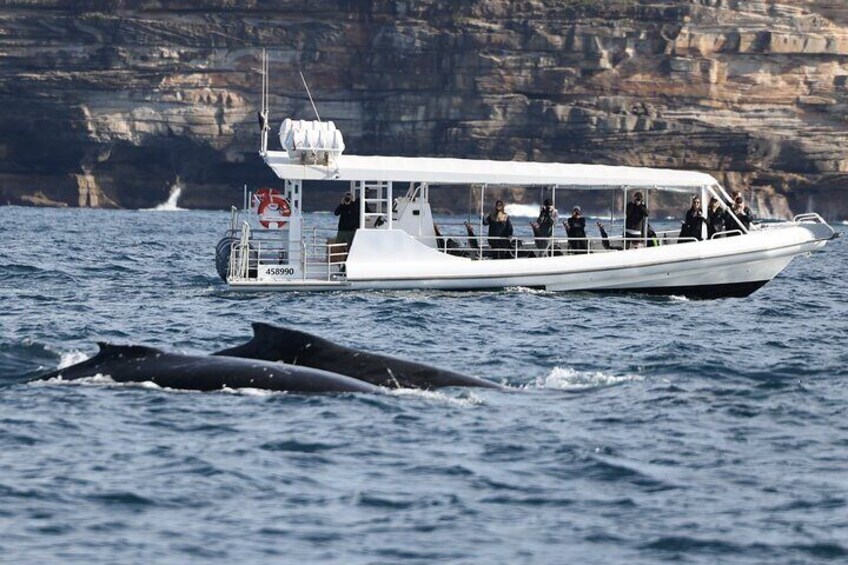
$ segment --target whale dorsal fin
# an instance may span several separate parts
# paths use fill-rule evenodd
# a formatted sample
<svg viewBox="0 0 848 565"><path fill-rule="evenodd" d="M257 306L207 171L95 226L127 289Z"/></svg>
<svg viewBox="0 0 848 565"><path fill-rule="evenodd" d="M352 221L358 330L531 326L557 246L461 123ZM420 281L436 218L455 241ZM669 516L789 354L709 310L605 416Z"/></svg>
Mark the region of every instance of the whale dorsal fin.
<svg viewBox="0 0 848 565"><path fill-rule="evenodd" d="M307 347L312 344L325 342L325 339L306 332L289 328L276 326L261 322L254 322L252 326L254 334L253 341L257 343L278 345L283 341L291 346Z"/></svg>
<svg viewBox="0 0 848 565"><path fill-rule="evenodd" d="M163 354L161 350L152 347L135 345L118 345L105 342L97 342L99 349L97 357L108 357L112 358L117 357L129 359L150 356L150 355Z"/></svg>

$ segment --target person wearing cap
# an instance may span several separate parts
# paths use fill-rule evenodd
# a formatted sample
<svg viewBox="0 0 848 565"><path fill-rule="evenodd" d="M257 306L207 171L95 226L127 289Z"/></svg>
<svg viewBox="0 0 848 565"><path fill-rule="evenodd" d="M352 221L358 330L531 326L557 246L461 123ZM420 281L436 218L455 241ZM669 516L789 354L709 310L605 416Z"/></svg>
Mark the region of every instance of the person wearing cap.
<svg viewBox="0 0 848 565"><path fill-rule="evenodd" d="M575 206L572 211L572 215L567 220L563 222L569 239L568 248L578 253L585 253L588 249L588 243L585 228L586 221L582 214L582 210L580 206Z"/></svg>
<svg viewBox="0 0 848 565"><path fill-rule="evenodd" d="M633 202L628 203L626 208L625 235L628 240L643 239L643 228L648 217L649 212L645 204L642 192L635 192ZM642 242L636 241L628 241L626 247L638 246Z"/></svg>
<svg viewBox="0 0 848 565"><path fill-rule="evenodd" d="M339 217L336 243L346 243L346 251L349 251L356 231L359 227L360 221L360 205L358 200L354 200L350 192L346 192L341 202L334 211L334 215Z"/></svg>

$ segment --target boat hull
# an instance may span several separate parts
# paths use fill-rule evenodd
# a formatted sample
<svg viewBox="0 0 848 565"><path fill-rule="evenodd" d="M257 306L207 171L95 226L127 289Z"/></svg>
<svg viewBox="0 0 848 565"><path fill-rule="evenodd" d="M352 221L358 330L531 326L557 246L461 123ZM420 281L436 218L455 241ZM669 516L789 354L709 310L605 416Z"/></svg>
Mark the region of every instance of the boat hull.
<svg viewBox="0 0 848 565"><path fill-rule="evenodd" d="M488 260L475 260L447 255L424 245L405 232L360 231L347 261L347 275L345 280L321 283L295 280L275 283L230 284L239 290L398 290L421 289L446 290L477 290L525 287L559 291L632 292L706 298L748 296L778 275L797 256L811 252L823 246L832 232L818 229L816 225L788 224L751 233L744 236L647 248L552 257Z"/></svg>

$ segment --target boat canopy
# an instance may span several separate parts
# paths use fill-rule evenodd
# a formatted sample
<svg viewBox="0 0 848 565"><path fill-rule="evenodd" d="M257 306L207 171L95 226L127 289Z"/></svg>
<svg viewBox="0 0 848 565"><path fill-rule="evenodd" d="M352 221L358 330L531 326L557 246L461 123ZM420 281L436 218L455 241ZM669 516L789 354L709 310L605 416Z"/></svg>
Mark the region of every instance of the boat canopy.
<svg viewBox="0 0 848 565"><path fill-rule="evenodd" d="M327 164L304 164L301 160L290 158L285 151L269 151L264 154L266 162L280 179L295 180L312 180L420 182L436 185L462 185L479 184L496 185L551 186L562 188L603 189L656 189L680 192L690 192L694 189L717 186L718 182L709 174L691 171L650 168L598 165L440 158L342 155Z"/></svg>

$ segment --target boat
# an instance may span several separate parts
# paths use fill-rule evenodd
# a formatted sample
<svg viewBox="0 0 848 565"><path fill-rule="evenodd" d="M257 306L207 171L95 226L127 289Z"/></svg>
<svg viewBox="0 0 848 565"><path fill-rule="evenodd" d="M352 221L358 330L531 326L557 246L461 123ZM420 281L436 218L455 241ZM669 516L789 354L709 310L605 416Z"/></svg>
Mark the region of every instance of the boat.
<svg viewBox="0 0 848 565"><path fill-rule="evenodd" d="M466 234L448 233L434 223L429 194L433 187L457 191L457 201L472 189L482 218L487 209L486 194L493 187L543 187L555 202L561 190L597 190L623 193L622 204L637 190L649 196L661 190L699 196L704 206L714 197L726 208L732 198L712 175L701 172L638 167L420 157L346 155L343 135L331 121L284 119L279 134L282 150L268 150L267 108L264 102L260 117L262 136L259 155L281 181L281 187L245 193L243 210L233 208L227 232L218 244L216 259L219 274L234 291L333 291L422 289L473 290L525 287L555 291L635 292L708 298L748 296L774 278L795 258L822 249L837 233L815 212L798 215L789 221L747 225L732 216L737 223L708 237L680 237L679 230L649 233L646 221L637 235L621 230L577 244L563 233L546 238L496 240L483 236L483 220L465 225ZM350 247L334 236L304 225L303 200L308 187L324 182L345 183L357 204L359 224Z"/></svg>

